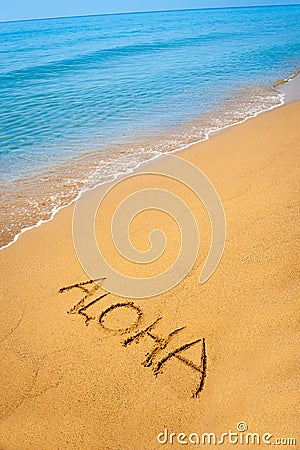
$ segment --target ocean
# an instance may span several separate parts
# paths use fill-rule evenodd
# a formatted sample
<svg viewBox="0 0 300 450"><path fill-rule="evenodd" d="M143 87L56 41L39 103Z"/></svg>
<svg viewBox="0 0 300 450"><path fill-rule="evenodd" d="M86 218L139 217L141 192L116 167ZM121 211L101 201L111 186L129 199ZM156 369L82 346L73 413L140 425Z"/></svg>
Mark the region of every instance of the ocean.
<svg viewBox="0 0 300 450"><path fill-rule="evenodd" d="M207 138L214 132L280 105L284 102L283 94L272 85L279 79L289 78L299 67L300 53L300 5L284 6L195 10L91 16L0 23L0 154L1 226L0 245L4 246L14 241L21 231L50 219L59 209L73 201L83 191L132 171L140 164L166 152L171 152Z"/></svg>

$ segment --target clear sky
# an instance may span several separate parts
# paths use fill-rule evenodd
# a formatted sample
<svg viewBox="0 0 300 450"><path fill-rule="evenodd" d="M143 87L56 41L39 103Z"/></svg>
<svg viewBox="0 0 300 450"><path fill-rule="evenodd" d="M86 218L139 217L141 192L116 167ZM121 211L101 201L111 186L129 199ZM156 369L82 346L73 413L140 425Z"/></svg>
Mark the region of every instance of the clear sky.
<svg viewBox="0 0 300 450"><path fill-rule="evenodd" d="M300 0L1 0L0 17L0 21L15 20L35 18L70 16L95 14L158 10L221 7L265 5L288 4L299 4Z"/></svg>

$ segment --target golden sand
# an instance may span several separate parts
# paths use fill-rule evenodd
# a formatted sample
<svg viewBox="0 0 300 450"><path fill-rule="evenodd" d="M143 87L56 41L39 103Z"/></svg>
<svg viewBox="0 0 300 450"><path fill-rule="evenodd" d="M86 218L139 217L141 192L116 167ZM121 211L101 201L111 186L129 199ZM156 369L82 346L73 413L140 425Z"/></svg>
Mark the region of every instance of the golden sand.
<svg viewBox="0 0 300 450"><path fill-rule="evenodd" d="M2 273L0 338L1 344L1 364L0 449L5 450L35 450L92 449L152 450L160 448L182 448L177 439L177 433L224 433L236 429L237 423L243 421L251 432L273 434L272 439L296 437L298 391L296 363L298 346L297 295L299 287L297 279L297 167L300 138L299 118L300 106L297 102L279 108L227 130L205 142L193 146L177 154L197 165L212 181L222 199L227 219L227 243L221 263L211 278L201 286L197 281L210 244L210 228L207 216L194 194L181 184L167 186L168 181L157 176L136 177L123 188L115 189L97 216L97 236L106 256L129 275L137 274L137 268L112 252L112 243L108 236L109 218L120 196L144 187L158 186L173 190L188 203L198 221L201 237L199 256L190 274L171 291L153 298L139 300L123 299L109 293L85 310L84 305L105 293L100 287L78 306L74 306L93 289L93 284L79 285L89 280L76 258L72 240L72 206L62 210L51 222L27 232L12 246L0 252ZM130 231L133 243L141 250L147 248L149 231L155 226L164 228L171 242L162 258L144 268L144 276L157 274L177 257L178 230L168 215L148 211L137 216ZM176 434L173 445L159 445L156 436L165 429ZM198 342L176 355L176 349L194 341ZM137 338L134 333L153 324L152 328ZM110 307L127 301L127 306ZM73 289L59 289L78 284ZM152 166L162 164L158 158ZM235 448L246 448L240 442ZM171 331L184 328L170 336Z"/></svg>

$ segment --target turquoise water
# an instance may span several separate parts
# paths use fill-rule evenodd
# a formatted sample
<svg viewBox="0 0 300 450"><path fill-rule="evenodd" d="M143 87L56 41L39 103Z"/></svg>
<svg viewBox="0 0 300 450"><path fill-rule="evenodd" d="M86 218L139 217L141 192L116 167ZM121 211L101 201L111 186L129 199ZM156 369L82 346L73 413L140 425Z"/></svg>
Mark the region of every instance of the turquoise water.
<svg viewBox="0 0 300 450"><path fill-rule="evenodd" d="M49 216L54 209L71 201L80 190L111 179L162 152L175 150L189 143L206 138L212 131L234 123L280 104L283 95L272 88L273 81L290 76L300 64L300 6L288 6L163 12L99 16L0 23L0 153L2 244L9 242L21 229Z"/></svg>

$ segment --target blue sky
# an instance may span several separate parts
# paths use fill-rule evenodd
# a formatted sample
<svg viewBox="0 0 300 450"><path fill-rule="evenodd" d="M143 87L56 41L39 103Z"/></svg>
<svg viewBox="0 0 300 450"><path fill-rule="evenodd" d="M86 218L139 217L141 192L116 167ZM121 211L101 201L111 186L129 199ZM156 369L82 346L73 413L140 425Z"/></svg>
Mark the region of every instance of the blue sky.
<svg viewBox="0 0 300 450"><path fill-rule="evenodd" d="M214 7L223 7L257 5L294 4L299 4L300 0L107 0L45 0L2 0L0 12L0 21L50 17L70 16L81 15L111 13L170 9L180 9Z"/></svg>

